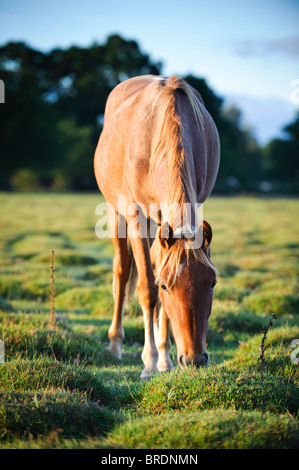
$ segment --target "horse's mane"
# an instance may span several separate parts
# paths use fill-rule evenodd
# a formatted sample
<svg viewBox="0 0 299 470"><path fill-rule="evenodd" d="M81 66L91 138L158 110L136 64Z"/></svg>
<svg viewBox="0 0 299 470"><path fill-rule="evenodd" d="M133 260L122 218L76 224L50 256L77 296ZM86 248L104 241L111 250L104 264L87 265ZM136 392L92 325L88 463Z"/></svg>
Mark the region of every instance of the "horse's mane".
<svg viewBox="0 0 299 470"><path fill-rule="evenodd" d="M152 262L155 267L155 276L156 282L158 285L161 272L167 263L168 273L167 285L171 288L175 283L179 272L183 254L186 254L186 260L187 266L191 257L192 257L213 270L216 276L219 274L215 267L202 248L188 248L189 241L184 238L182 238L175 241L175 242L169 249L165 251L158 242L156 239L151 249L151 256Z"/></svg>
<svg viewBox="0 0 299 470"><path fill-rule="evenodd" d="M167 79L159 81L159 88L152 105L152 112L155 116L155 128L150 159L150 172L153 177L162 159L167 159L167 167L170 183L168 189L166 203L168 208L172 208L174 204L179 204L182 208L184 203L190 203L195 206L197 199L195 188L193 188L189 164L183 147L182 136L182 124L176 108L176 91L180 90L186 94L189 99L191 105L198 125L203 127L203 119L200 107L200 102L188 84L177 76L172 76ZM175 223L170 213L167 213L164 220L169 222L172 227Z"/></svg>
<svg viewBox="0 0 299 470"><path fill-rule="evenodd" d="M151 108L151 114L155 116L155 128L150 159L150 173L154 180L155 174L158 167L162 160L167 159L167 167L169 178L169 182L166 201L167 212L163 216L163 222L168 222L173 229L177 228L176 225L180 225L183 218L183 208L185 203L191 203L191 207L196 207L197 199L196 190L193 186L189 164L183 145L182 136L183 130L181 120L176 107L176 91L181 90L188 98L194 114L198 127L203 129L203 118L199 100L189 85L181 79L175 76L172 76L167 79L159 81L159 88ZM211 268L216 272L214 266L201 248L195 249L186 249L186 239L178 239L168 251L162 257L162 250L161 246L158 254L159 264L158 275L167 262L169 262L171 283L174 283L178 273L181 258L184 251L186 251L187 259L192 255ZM181 211L179 221L175 219L174 214L172 210L175 205L179 205Z"/></svg>

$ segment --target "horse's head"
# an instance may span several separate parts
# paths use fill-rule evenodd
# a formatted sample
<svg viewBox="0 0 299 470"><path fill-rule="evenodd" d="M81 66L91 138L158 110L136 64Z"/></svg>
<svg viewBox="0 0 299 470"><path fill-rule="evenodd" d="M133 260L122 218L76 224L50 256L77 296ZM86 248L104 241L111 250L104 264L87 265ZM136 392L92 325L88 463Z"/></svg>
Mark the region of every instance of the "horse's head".
<svg viewBox="0 0 299 470"><path fill-rule="evenodd" d="M177 347L178 362L182 368L190 364L198 366L208 365L209 358L206 348L206 338L208 330L208 320L211 313L213 293L213 289L216 283L216 271L210 260L210 247L212 236L212 231L210 225L204 221L201 228L203 235L201 247L196 249L188 248L188 242L184 237L176 239L170 226L165 224L159 229L158 238L160 247L159 254L156 259L155 269L162 307L170 320L174 337Z"/></svg>

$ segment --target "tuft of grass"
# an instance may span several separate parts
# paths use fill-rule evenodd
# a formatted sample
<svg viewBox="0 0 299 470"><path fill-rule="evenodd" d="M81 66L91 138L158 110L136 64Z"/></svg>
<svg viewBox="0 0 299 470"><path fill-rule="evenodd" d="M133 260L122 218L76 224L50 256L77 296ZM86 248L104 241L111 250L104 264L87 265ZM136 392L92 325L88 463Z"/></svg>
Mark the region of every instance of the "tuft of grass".
<svg viewBox="0 0 299 470"><path fill-rule="evenodd" d="M136 413L140 415L147 414L158 414L176 411L200 411L217 408L234 408L238 410L269 412L278 414L285 413L296 414L298 411L299 391L295 384L274 376L268 373L263 375L263 381L260 372L241 372L228 369L224 367L211 366L206 369L189 368L184 370L175 370L166 375L155 378L145 384L137 397Z"/></svg>
<svg viewBox="0 0 299 470"><path fill-rule="evenodd" d="M12 239L8 241L7 245L7 249L12 253L13 258L20 258L24 260L30 260L36 256L39 256L47 252L50 246L57 250L61 250L69 248L70 244L67 237L60 234L48 233L42 232L36 233L23 231L19 234L15 240Z"/></svg>
<svg viewBox="0 0 299 470"><path fill-rule="evenodd" d="M224 300L235 300L239 302L246 296L250 293L250 289L246 288L241 289L234 286L228 285L219 285L215 291L215 299Z"/></svg>
<svg viewBox="0 0 299 470"><path fill-rule="evenodd" d="M254 333L260 330L263 326L264 318L256 314L240 310L235 311L231 310L230 311L216 312L218 314L212 315L209 323L212 328L220 333L221 332L231 331L238 332Z"/></svg>
<svg viewBox="0 0 299 470"><path fill-rule="evenodd" d="M268 332L267 345L267 372L273 374L273 378L282 378L291 383L295 382L298 388L299 382L299 373L298 366L291 361L291 351L292 353L291 343L293 339L299 337L299 327L295 324L291 325L286 325L274 328ZM234 357L223 364L230 370L235 370L241 372L255 372L257 369L257 360L261 339L261 334L256 334L246 341L241 341L238 348L234 352ZM299 407L299 402L296 406Z"/></svg>
<svg viewBox="0 0 299 470"><path fill-rule="evenodd" d="M299 295L295 295L272 292L264 292L260 293L255 293L248 296L243 299L242 307L247 310L257 313L263 312L269 314L273 312L278 315L297 314L299 310Z"/></svg>
<svg viewBox="0 0 299 470"><path fill-rule="evenodd" d="M111 285L107 286L105 285L101 285L97 287L80 287L74 288L62 293L56 297L56 302L57 308L69 310L69 309L73 309L78 310L83 308L87 311L91 312L93 311L98 312L102 315L109 313L113 310L113 301L112 290Z"/></svg>
<svg viewBox="0 0 299 470"><path fill-rule="evenodd" d="M0 297L0 312L7 311L5 312L9 312L12 311L13 307L12 306L7 300L2 297Z"/></svg>
<svg viewBox="0 0 299 470"><path fill-rule="evenodd" d="M113 390L105 385L99 374L88 369L83 365L76 366L71 364L64 363L60 363L46 356L40 356L28 359L18 358L5 363L5 366L1 365L0 369L1 389L10 392L36 392L42 390L49 390L53 389L77 392L89 400L111 407L117 406L117 402Z"/></svg>
<svg viewBox="0 0 299 470"><path fill-rule="evenodd" d="M268 413L262 413L254 411L238 411L234 409L219 409L197 412L171 412L166 415L145 417L140 419L130 420L115 428L100 445L102 448L143 449L259 449L297 448L299 443L298 433L299 425L296 420L287 416L279 416Z"/></svg>
<svg viewBox="0 0 299 470"><path fill-rule="evenodd" d="M49 277L44 268L41 272L36 270L31 265L29 272L0 275L0 295L8 301L11 305L13 307L15 300L19 300L28 301L33 300L39 303L42 301L48 301L49 297ZM65 276L63 273L58 273L56 285L56 293L57 295L76 286L75 280Z"/></svg>
<svg viewBox="0 0 299 470"><path fill-rule="evenodd" d="M57 265L62 266L87 266L97 264L98 260L91 256L80 253L73 249L65 250L60 251L57 255L56 261ZM33 258L33 261L41 263L47 263L48 259L47 255L42 253L43 254L38 255Z"/></svg>
<svg viewBox="0 0 299 470"><path fill-rule="evenodd" d="M32 392L12 392L0 391L0 439L6 441L18 438L35 438L41 435L46 435L55 431L62 437L75 438L83 438L88 435L93 436L100 436L112 429L116 421L115 413L97 403L87 400L86 397L79 394L75 391L71 392L64 391L57 391L53 390L40 390Z"/></svg>
<svg viewBox="0 0 299 470"><path fill-rule="evenodd" d="M239 288L245 289L243 288L245 288L253 290L253 289L257 288L261 285L262 285L264 278L265 280L265 275L258 272L253 271L249 271L243 270L245 271L239 271L236 275L233 280L234 285L235 285Z"/></svg>
<svg viewBox="0 0 299 470"><path fill-rule="evenodd" d="M59 361L81 363L101 366L111 364L118 364L120 361L113 357L103 344L99 343L90 336L76 333L61 326L60 329L52 330L50 322L46 321L42 322L37 319L33 323L27 322L23 319L17 323L4 322L1 327L1 337L5 344L6 357L8 361L14 359L15 357L32 358L38 355L45 355Z"/></svg>
<svg viewBox="0 0 299 470"><path fill-rule="evenodd" d="M228 278L234 276L240 269L241 268L237 265L233 263L224 261L223 262L221 258L220 259L217 263L217 269L221 276L221 278Z"/></svg>

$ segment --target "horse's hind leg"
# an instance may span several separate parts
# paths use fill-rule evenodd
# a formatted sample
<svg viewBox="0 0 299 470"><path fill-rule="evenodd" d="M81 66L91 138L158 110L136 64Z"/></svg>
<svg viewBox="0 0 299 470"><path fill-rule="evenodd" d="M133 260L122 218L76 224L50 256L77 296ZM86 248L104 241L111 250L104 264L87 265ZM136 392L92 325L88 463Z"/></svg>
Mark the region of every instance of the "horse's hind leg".
<svg viewBox="0 0 299 470"><path fill-rule="evenodd" d="M114 218L115 220L110 219L110 227L111 237L115 251L113 262L114 290L114 306L113 319L108 334L110 342L109 348L111 353L118 358L121 358L121 350L124 337L124 330L122 326L122 319L124 307L126 285L129 278L131 259L128 252L127 243L127 238L117 238L118 230L118 226L119 222L125 224L124 218L118 217L117 213Z"/></svg>

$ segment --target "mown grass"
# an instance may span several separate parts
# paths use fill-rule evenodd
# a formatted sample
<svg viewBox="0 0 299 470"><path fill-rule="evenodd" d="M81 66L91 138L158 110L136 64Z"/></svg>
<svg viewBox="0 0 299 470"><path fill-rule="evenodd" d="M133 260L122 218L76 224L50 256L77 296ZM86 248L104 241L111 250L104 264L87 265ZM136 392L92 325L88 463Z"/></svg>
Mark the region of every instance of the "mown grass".
<svg viewBox="0 0 299 470"><path fill-rule="evenodd" d="M113 358L107 349L113 303L112 290L112 265L113 251L110 240L98 240L93 231L97 220L93 210L101 200L100 195L50 194L0 194L1 213L0 268L0 339L5 343L5 362L0 365L0 447L5 448L260 448L298 448L298 366L291 361L291 341L299 337L298 309L299 305L298 276L299 270L298 201L289 199L211 198L205 203L204 216L213 227L214 237L212 251L213 261L221 275L216 288L207 341L212 365L206 369L175 370L142 383L139 378L142 369L143 321L140 308L135 299L124 317L125 338L122 361ZM266 365L263 374L258 361L262 330L272 312L278 317L266 340ZM55 291L56 323L53 330L50 321L50 249L55 249ZM176 349L172 343L171 356L176 366Z"/></svg>

